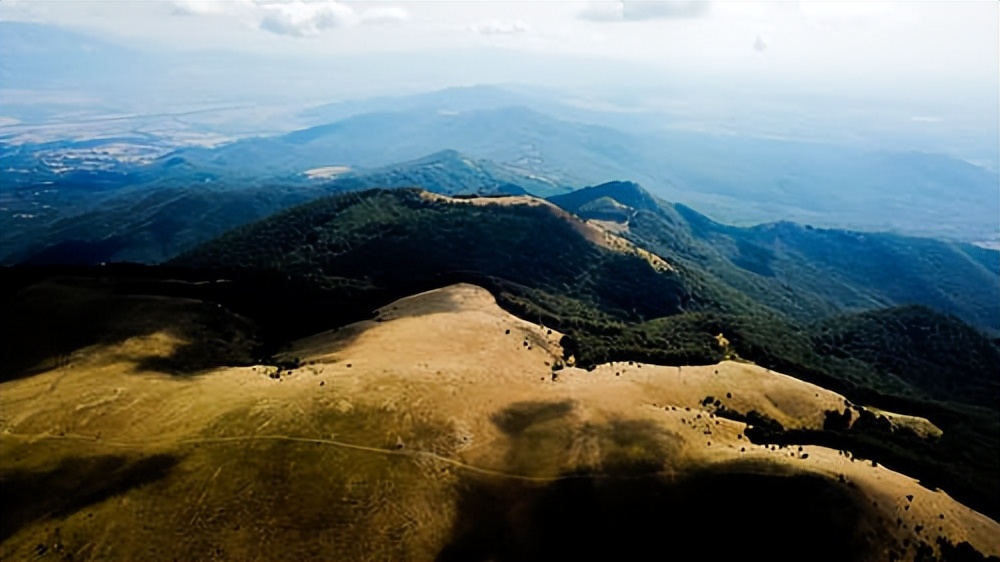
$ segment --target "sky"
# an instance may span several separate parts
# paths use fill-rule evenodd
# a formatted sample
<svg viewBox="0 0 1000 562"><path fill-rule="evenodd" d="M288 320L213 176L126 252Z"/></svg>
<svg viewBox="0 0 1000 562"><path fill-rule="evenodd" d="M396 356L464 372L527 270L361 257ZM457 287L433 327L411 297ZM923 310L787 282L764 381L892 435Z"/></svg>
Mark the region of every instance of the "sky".
<svg viewBox="0 0 1000 562"><path fill-rule="evenodd" d="M934 128L946 123L966 130L996 119L1000 83L1000 3L994 1L683 1L457 1L201 0L0 0L0 20L36 22L93 34L105 40L151 52L170 53L184 61L173 82L207 87L215 79L219 88L264 92L264 87L246 77L263 74L279 92L300 91L317 100L400 93L485 82L525 84L599 93L613 104L701 104L701 112L738 113L745 120L771 106L787 112L795 99L809 99L804 109L814 117L833 104L842 115L854 111L849 100L861 100L865 110L901 111L912 127ZM241 56L242 65L220 61L219 53ZM986 123L986 135L992 135L997 125ZM710 105L712 96L727 107Z"/></svg>
<svg viewBox="0 0 1000 562"><path fill-rule="evenodd" d="M0 19L34 21L98 32L108 37L175 50L224 50L306 57L389 53L458 51L490 47L520 53L611 58L663 69L756 76L781 81L815 81L819 84L855 84L854 89L874 91L902 81L915 87L940 88L943 81L964 88L996 87L1000 63L1000 5L996 1L898 2L858 1L755 2L681 1L546 2L542 1L350 2L287 0L3 0L0 4Z"/></svg>

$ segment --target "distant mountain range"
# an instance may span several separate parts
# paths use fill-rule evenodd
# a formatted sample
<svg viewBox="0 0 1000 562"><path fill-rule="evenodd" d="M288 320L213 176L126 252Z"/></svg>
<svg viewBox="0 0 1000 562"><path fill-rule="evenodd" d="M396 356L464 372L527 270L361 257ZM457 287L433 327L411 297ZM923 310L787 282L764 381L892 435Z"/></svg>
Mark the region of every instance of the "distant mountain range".
<svg viewBox="0 0 1000 562"><path fill-rule="evenodd" d="M179 147L179 140L142 132L163 127L128 125L130 116L114 135L101 129L86 139L3 145L0 160L8 180L0 191L14 190L24 196L1 207L21 217L11 227L19 231L26 214L38 214L32 205L46 208L45 216L73 214L81 191L175 187L214 184L226 188L299 183L310 170L343 166L363 174L453 149L475 163L488 160L524 178L532 175L560 186L579 187L623 179L638 181L658 197L690 206L722 223L746 225L786 220L819 227L888 232L978 243L1000 244L1000 177L996 172L947 155L926 152L878 150L837 144L671 129L677 116L586 109L565 96L520 88L477 86L388 98L374 98L325 104L299 111L290 119L313 126L287 133L243 132L240 139L223 145ZM93 41L95 53L116 53L116 46L84 37L52 37L52 52ZM3 28L20 44L35 36L45 38L52 30L19 24ZM15 76L31 75L19 57L6 69ZM183 133L198 136L214 131L209 125L191 125ZM116 159L110 155L124 146L140 155ZM136 53L123 52L124 61L145 60ZM38 49L39 60L53 56L49 49ZM85 118L114 112L83 112ZM34 193L59 191L60 197Z"/></svg>
<svg viewBox="0 0 1000 562"><path fill-rule="evenodd" d="M688 133L633 134L610 128L559 119L524 107L504 107L458 111L421 108L359 115L277 137L248 139L215 149L188 148L173 155L196 169L222 174L225 169L253 175L297 174L314 167L342 165L365 167L380 166L445 149L457 149L475 159L487 159L568 185L591 185L623 178L637 180L659 196L696 207L724 221L744 224L787 219L820 226L889 231L971 241L993 240L1000 229L1000 178L986 169L940 154L876 152L826 144Z"/></svg>
<svg viewBox="0 0 1000 562"><path fill-rule="evenodd" d="M354 173L347 170L332 183L345 187L355 185L360 188L380 187L385 188L416 187L444 195L531 195L542 197L569 192L571 188L546 177L533 174L509 165L501 165L485 159L473 159L453 150L445 150L415 160Z"/></svg>

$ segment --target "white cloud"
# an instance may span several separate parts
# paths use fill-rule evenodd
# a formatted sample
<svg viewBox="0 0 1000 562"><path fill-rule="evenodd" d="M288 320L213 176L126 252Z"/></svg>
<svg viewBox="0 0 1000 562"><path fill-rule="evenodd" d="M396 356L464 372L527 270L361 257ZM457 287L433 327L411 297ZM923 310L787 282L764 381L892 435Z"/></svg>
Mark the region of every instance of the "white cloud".
<svg viewBox="0 0 1000 562"><path fill-rule="evenodd" d="M360 19L353 9L337 2L305 2L297 0L290 2L276 2L264 4L259 4L260 12L259 28L278 34L299 37L316 35L325 30L339 28L358 23Z"/></svg>
<svg viewBox="0 0 1000 562"><path fill-rule="evenodd" d="M325 1L282 0L291 6L309 4L307 14L266 7L276 2L248 0L126 1L0 0L0 20L39 22L93 34L122 44L189 52L205 49L302 58L309 56L325 61L335 54L346 62L353 55L428 52L425 71L405 85L429 83L447 75L462 83L493 78L510 69L512 81L528 81L524 63L497 64L497 69L473 62L462 68L435 63L446 55L473 61L475 49L497 49L496 61L530 54L527 62L540 65L534 76L543 83L556 73L541 66L542 57L560 55L581 63L578 70L560 70L565 80L589 81L591 61L615 60L613 79L594 78L611 89L635 77L636 87L680 83L691 91L727 80L784 92L837 92L845 96L927 101L928 107L916 106L903 117L938 115L937 101L981 106L996 114L998 18L997 2L742 2L713 2L705 16L694 18L698 10L681 10L677 4L627 11L630 18L687 17L691 19L627 21L624 2L456 1L449 2L347 1L333 5L350 9L338 15L323 14ZM365 69L349 87L371 92L401 81L382 78L404 67L380 62L384 67ZM767 48L762 52L753 48L758 34ZM329 92L348 88L330 80ZM374 24L406 18L406 24ZM316 88L327 87L318 77ZM949 114L947 124L958 123Z"/></svg>
<svg viewBox="0 0 1000 562"><path fill-rule="evenodd" d="M404 9L397 7L380 7L368 9L359 14L361 23L372 24L387 23L407 20L409 15Z"/></svg>
<svg viewBox="0 0 1000 562"><path fill-rule="evenodd" d="M207 0L174 0L172 3L174 15L189 15L193 16L204 15L217 15L224 14L232 8L231 2Z"/></svg>
<svg viewBox="0 0 1000 562"><path fill-rule="evenodd" d="M174 15L201 16L222 16L237 17L247 20L255 27L275 34L296 37L314 36L328 30L363 24L377 24L401 21L407 19L408 13L400 7L385 6L375 7L359 11L343 3L333 0L173 0Z"/></svg>
<svg viewBox="0 0 1000 562"><path fill-rule="evenodd" d="M599 22L630 21L640 21L660 19L690 19L702 17L708 14L711 4L709 0L620 0L611 2L591 2L577 16L582 19Z"/></svg>
<svg viewBox="0 0 1000 562"><path fill-rule="evenodd" d="M490 20L478 23L472 26L472 31L485 35L518 35L530 31L530 26L525 22L521 20Z"/></svg>

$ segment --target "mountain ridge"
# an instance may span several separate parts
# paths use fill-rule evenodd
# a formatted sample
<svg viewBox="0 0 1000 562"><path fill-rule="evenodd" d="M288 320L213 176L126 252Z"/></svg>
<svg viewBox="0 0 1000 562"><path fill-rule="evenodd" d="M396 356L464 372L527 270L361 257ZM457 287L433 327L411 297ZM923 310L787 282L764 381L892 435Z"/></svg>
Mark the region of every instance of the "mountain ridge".
<svg viewBox="0 0 1000 562"><path fill-rule="evenodd" d="M994 201L997 174L962 161L935 153L909 152L900 154L823 144L674 132L642 134L562 119L524 106L499 106L445 114L433 110L415 109L361 114L277 137L241 141L216 150L190 149L177 153L208 169L227 163L273 172L292 173L324 165L380 166L416 158L445 148L458 148L475 158L486 158L570 185L594 185L626 177L650 187L656 195L701 209L726 222L749 224L785 219L827 227L874 231L891 230L912 235L979 241L995 238L1000 201ZM895 195L897 185L908 187L907 197ZM259 156L271 153L269 167ZM956 216L967 217L961 224L949 219Z"/></svg>
<svg viewBox="0 0 1000 562"><path fill-rule="evenodd" d="M611 182L549 199L586 218L612 219L625 227L619 234L646 249L710 271L731 286L776 309L801 320L842 312L852 312L892 305L924 304L946 313L954 313L967 322L994 333L1000 332L1000 253L965 244L891 234L817 228L786 221L743 227L721 224L685 205L660 201L637 184ZM608 196L632 211L611 215L607 209L589 209L585 207Z"/></svg>
<svg viewBox="0 0 1000 562"><path fill-rule="evenodd" d="M281 368L301 366L294 355L272 355L293 340L369 318L369 312L404 296L457 283L473 283L487 289L505 311L553 331L562 355L546 360L549 380L559 380L559 371L575 367L573 374L613 363L623 369L628 361L677 366L710 365L726 360L754 363L839 393L853 402L904 415L926 418L944 433L936 440L872 420L845 427L841 412L821 429L789 429L754 420L762 429L752 437L775 446L792 442L863 452L865 457L918 476L986 514L1000 513L996 480L998 450L995 409L938 376L916 347L924 344L910 329L892 331L876 346L856 348L857 353L826 353L823 346L849 330L862 333L874 326L866 317L831 318L826 332L796 320L732 287L676 250L658 252L670 267L661 271L640 256L601 247L579 227L587 223L538 198L450 198L412 189L362 191L330 196L238 228L171 261L171 268L147 270L154 280L126 282L127 294L160 294L205 300L254 320L265 344L257 354L271 355ZM999 352L976 330L946 321L946 332L966 335L938 349L942 363L989 389L990 366ZM659 212L640 210L629 221L628 229L640 229L651 217L665 220L681 216L662 204ZM543 348L543 342L529 339L517 344L527 352ZM916 309L915 327L933 313ZM99 278L111 278L113 269L96 268ZM194 282L157 281L165 276ZM354 337L349 329L340 335L349 340Z"/></svg>

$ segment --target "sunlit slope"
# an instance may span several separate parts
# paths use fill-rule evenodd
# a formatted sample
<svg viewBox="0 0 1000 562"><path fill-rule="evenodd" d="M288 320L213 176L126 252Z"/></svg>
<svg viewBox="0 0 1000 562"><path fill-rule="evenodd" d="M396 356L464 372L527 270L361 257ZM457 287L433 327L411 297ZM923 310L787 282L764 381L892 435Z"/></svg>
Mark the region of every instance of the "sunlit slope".
<svg viewBox="0 0 1000 562"><path fill-rule="evenodd" d="M996 555L998 524L903 475L832 449L816 446L770 447L753 443L746 424L723 417L753 412L791 428L822 428L828 411L844 408L843 396L761 368L734 363L682 368L627 363L602 365L590 372L569 367L553 370L563 358L559 333L501 311L487 290L459 284L384 306L375 319L298 341L284 355L302 365L279 373L271 366L220 368L182 379L146 368L150 357L167 357L183 342L155 333L81 350L68 365L25 379L3 383L0 399L0 448L4 496L0 556L14 561L42 555L98 559L288 559L529 560L556 557L630 557L658 549L666 554L700 549L708 561L750 556L773 560L912 560L918 550L952 553L952 542ZM779 528L781 540L764 540Z"/></svg>

